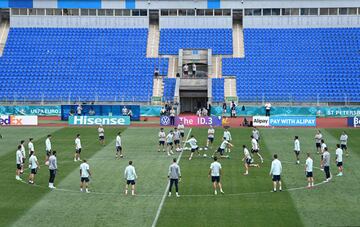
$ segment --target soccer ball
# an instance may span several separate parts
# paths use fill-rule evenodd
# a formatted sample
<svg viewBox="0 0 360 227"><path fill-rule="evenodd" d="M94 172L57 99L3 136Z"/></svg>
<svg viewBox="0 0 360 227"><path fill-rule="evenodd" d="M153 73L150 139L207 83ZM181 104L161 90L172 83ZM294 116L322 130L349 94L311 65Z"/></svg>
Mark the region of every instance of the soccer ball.
<svg viewBox="0 0 360 227"><path fill-rule="evenodd" d="M199 148L200 151L204 150L202 149L204 148Z"/></svg>
<svg viewBox="0 0 360 227"><path fill-rule="evenodd" d="M49 161L46 161L45 164L47 167L49 165Z"/></svg>
<svg viewBox="0 0 360 227"><path fill-rule="evenodd" d="M205 146L204 150L208 150L207 146L206 148Z"/></svg>
<svg viewBox="0 0 360 227"><path fill-rule="evenodd" d="M207 156L207 154L203 154L203 157L206 158Z"/></svg>

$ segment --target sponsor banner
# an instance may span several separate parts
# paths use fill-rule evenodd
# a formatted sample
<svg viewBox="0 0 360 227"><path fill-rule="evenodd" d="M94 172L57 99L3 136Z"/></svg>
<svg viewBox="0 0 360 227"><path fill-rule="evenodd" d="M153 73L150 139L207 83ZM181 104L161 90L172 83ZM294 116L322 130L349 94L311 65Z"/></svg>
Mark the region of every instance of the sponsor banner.
<svg viewBox="0 0 360 227"><path fill-rule="evenodd" d="M60 116L61 114L61 106L0 106L0 114L5 115L20 115L27 116L31 115L42 116Z"/></svg>
<svg viewBox="0 0 360 227"><path fill-rule="evenodd" d="M348 118L348 126L351 127L360 127L360 117L350 117L352 118Z"/></svg>
<svg viewBox="0 0 360 227"><path fill-rule="evenodd" d="M269 124L270 126L281 127L315 127L316 125L316 117L314 116L271 116L270 119Z"/></svg>
<svg viewBox="0 0 360 227"><path fill-rule="evenodd" d="M253 119L253 126L269 126L269 117L265 116L254 116Z"/></svg>
<svg viewBox="0 0 360 227"><path fill-rule="evenodd" d="M186 116L181 116L179 117L175 117L175 125L178 125L181 121L186 126L211 126L209 125L216 126L222 126L222 117L216 117L214 116L210 117ZM160 125L165 126L170 126L170 117L168 116L161 116L160 119Z"/></svg>
<svg viewBox="0 0 360 227"><path fill-rule="evenodd" d="M138 105L81 105L82 109L81 114L81 116L88 116L92 117L97 116L130 116L131 121L139 121L140 119L140 106ZM77 114L77 111L78 105L62 105L61 108L61 119L66 121L67 119L68 121L69 116L73 116Z"/></svg>
<svg viewBox="0 0 360 227"><path fill-rule="evenodd" d="M130 125L130 117L128 116L69 116L68 121L69 125L101 125L119 125L121 126Z"/></svg>
<svg viewBox="0 0 360 227"><path fill-rule="evenodd" d="M0 125L20 126L30 125L34 125L34 126L38 125L38 117L36 116L24 116L6 115L1 115L0 118Z"/></svg>
<svg viewBox="0 0 360 227"><path fill-rule="evenodd" d="M140 115L143 116L160 116L160 113L162 106L140 106Z"/></svg>
<svg viewBox="0 0 360 227"><path fill-rule="evenodd" d="M326 106L322 107L312 106L305 107L307 106L272 106L271 111L271 116L308 116L331 117L351 117L360 116L360 107L341 107L335 106L337 107L330 107ZM265 115L265 106L242 106L240 105L236 107L236 116L256 116L258 115L263 116ZM222 106L213 106L211 109L211 115L221 116L223 113ZM225 115L230 117L230 109L229 104L227 111Z"/></svg>

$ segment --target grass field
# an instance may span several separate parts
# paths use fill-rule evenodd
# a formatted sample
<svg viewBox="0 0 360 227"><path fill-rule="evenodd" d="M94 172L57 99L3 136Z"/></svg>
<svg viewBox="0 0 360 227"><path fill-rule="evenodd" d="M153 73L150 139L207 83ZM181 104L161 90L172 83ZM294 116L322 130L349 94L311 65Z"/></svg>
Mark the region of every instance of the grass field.
<svg viewBox="0 0 360 227"><path fill-rule="evenodd" d="M229 159L220 160L223 167L224 175L222 179L225 195L214 196L210 181L207 176L212 158L195 157L192 161L188 161L189 151L184 151L180 160L183 179L180 185L180 198L164 196L167 183L167 170L172 158L157 152L157 138L158 128L105 128L107 146L101 146L97 140L96 128L38 128L2 128L1 132L4 137L0 142L0 164L2 168L0 190L0 226L152 226L156 221L156 226L321 226L348 226L360 225L360 195L360 172L359 168L360 158L360 130L348 128L350 156L344 159L344 177L334 177L330 183L323 184L324 173L315 168L315 180L318 186L311 190L305 189L306 183L304 168L305 152L312 152L315 166L319 167L319 157L315 154L314 137L315 129L294 128L290 129L260 129L261 137L260 148L265 161L260 168L251 168L248 176L243 176L242 151L242 144L250 145L251 129L240 128L231 130L234 146ZM34 137L37 154L41 164L44 163L45 138L50 132L53 136L53 147L58 153L59 170L55 182L58 189L51 191L47 188L48 171L43 164L37 175L35 187L15 180L15 155L16 147L20 140ZM77 133L81 134L83 149L82 157L87 159L93 174L89 194L79 192L79 163L73 162L74 138ZM271 157L276 152L283 163L283 174L284 192L271 193L272 183L269 173ZM137 197L125 196L123 192L125 184L123 172L129 160L133 161L139 176L137 183ZM335 157L335 145L338 141L342 129L322 129L323 134L332 156L331 172L336 176ZM122 131L125 158L121 160L114 160L115 136L118 131ZM296 134L300 137L302 151L301 156L302 164L296 166L293 151L293 138ZM197 139L201 147L205 145L207 128L192 128L191 132ZM218 128L214 148L219 145L223 130ZM21 178L27 179L29 170ZM211 156L212 150L206 153ZM185 133L189 135L190 129Z"/></svg>

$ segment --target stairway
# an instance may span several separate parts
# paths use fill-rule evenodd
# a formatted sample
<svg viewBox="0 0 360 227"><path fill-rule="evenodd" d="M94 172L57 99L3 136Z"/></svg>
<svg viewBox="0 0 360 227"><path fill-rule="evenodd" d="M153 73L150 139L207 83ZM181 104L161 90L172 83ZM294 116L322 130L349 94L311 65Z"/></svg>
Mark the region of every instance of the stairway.
<svg viewBox="0 0 360 227"><path fill-rule="evenodd" d="M178 62L178 58L173 56L169 56L168 59L169 57L168 70L168 78L175 78L177 73Z"/></svg>
<svg viewBox="0 0 360 227"><path fill-rule="evenodd" d="M228 76L226 77L224 77L224 96L226 101L237 101L237 94L236 81L236 77Z"/></svg>
<svg viewBox="0 0 360 227"><path fill-rule="evenodd" d="M233 57L236 58L243 58L245 57L244 48L244 43L243 30L241 26L241 25L236 23L236 24L233 25Z"/></svg>
<svg viewBox="0 0 360 227"><path fill-rule="evenodd" d="M5 46L9 31L10 27L9 21L5 20L1 22L0 29L0 56L4 55L3 54L3 53Z"/></svg>
<svg viewBox="0 0 360 227"><path fill-rule="evenodd" d="M153 79L153 87L152 104L155 105L161 105L162 98L163 96L164 88L163 77L158 77Z"/></svg>
<svg viewBox="0 0 360 227"><path fill-rule="evenodd" d="M220 55L215 55L217 56L212 56L212 65L213 67L212 74L208 76L210 77L213 78L221 78L222 76L222 56Z"/></svg>
<svg viewBox="0 0 360 227"><path fill-rule="evenodd" d="M154 24L150 24L149 26L147 42L147 50L146 57L149 58L156 58L160 55L158 55L160 36L159 25Z"/></svg>

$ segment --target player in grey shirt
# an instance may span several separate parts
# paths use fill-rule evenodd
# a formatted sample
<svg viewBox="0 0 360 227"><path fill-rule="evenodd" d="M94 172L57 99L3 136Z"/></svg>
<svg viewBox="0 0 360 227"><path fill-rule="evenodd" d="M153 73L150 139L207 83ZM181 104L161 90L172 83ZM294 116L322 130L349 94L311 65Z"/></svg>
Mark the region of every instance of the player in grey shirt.
<svg viewBox="0 0 360 227"><path fill-rule="evenodd" d="M326 147L325 146L324 151L322 155L322 166L324 169L325 174L326 176L326 180L323 182L329 182L331 178L330 167L330 153L328 152L328 148Z"/></svg>
<svg viewBox="0 0 360 227"><path fill-rule="evenodd" d="M178 193L178 183L181 179L181 174L180 167L177 163L177 161L175 157L173 160L173 163L169 166L168 177L170 180L169 193L168 195L170 198L173 184L175 184L176 193L176 197L180 197Z"/></svg>
<svg viewBox="0 0 360 227"><path fill-rule="evenodd" d="M54 182L56 174L57 168L57 162L56 151L53 151L51 157L50 155L48 162L49 160L49 170L50 174L49 181L49 185L48 187L52 189L54 189L57 187L54 187Z"/></svg>

